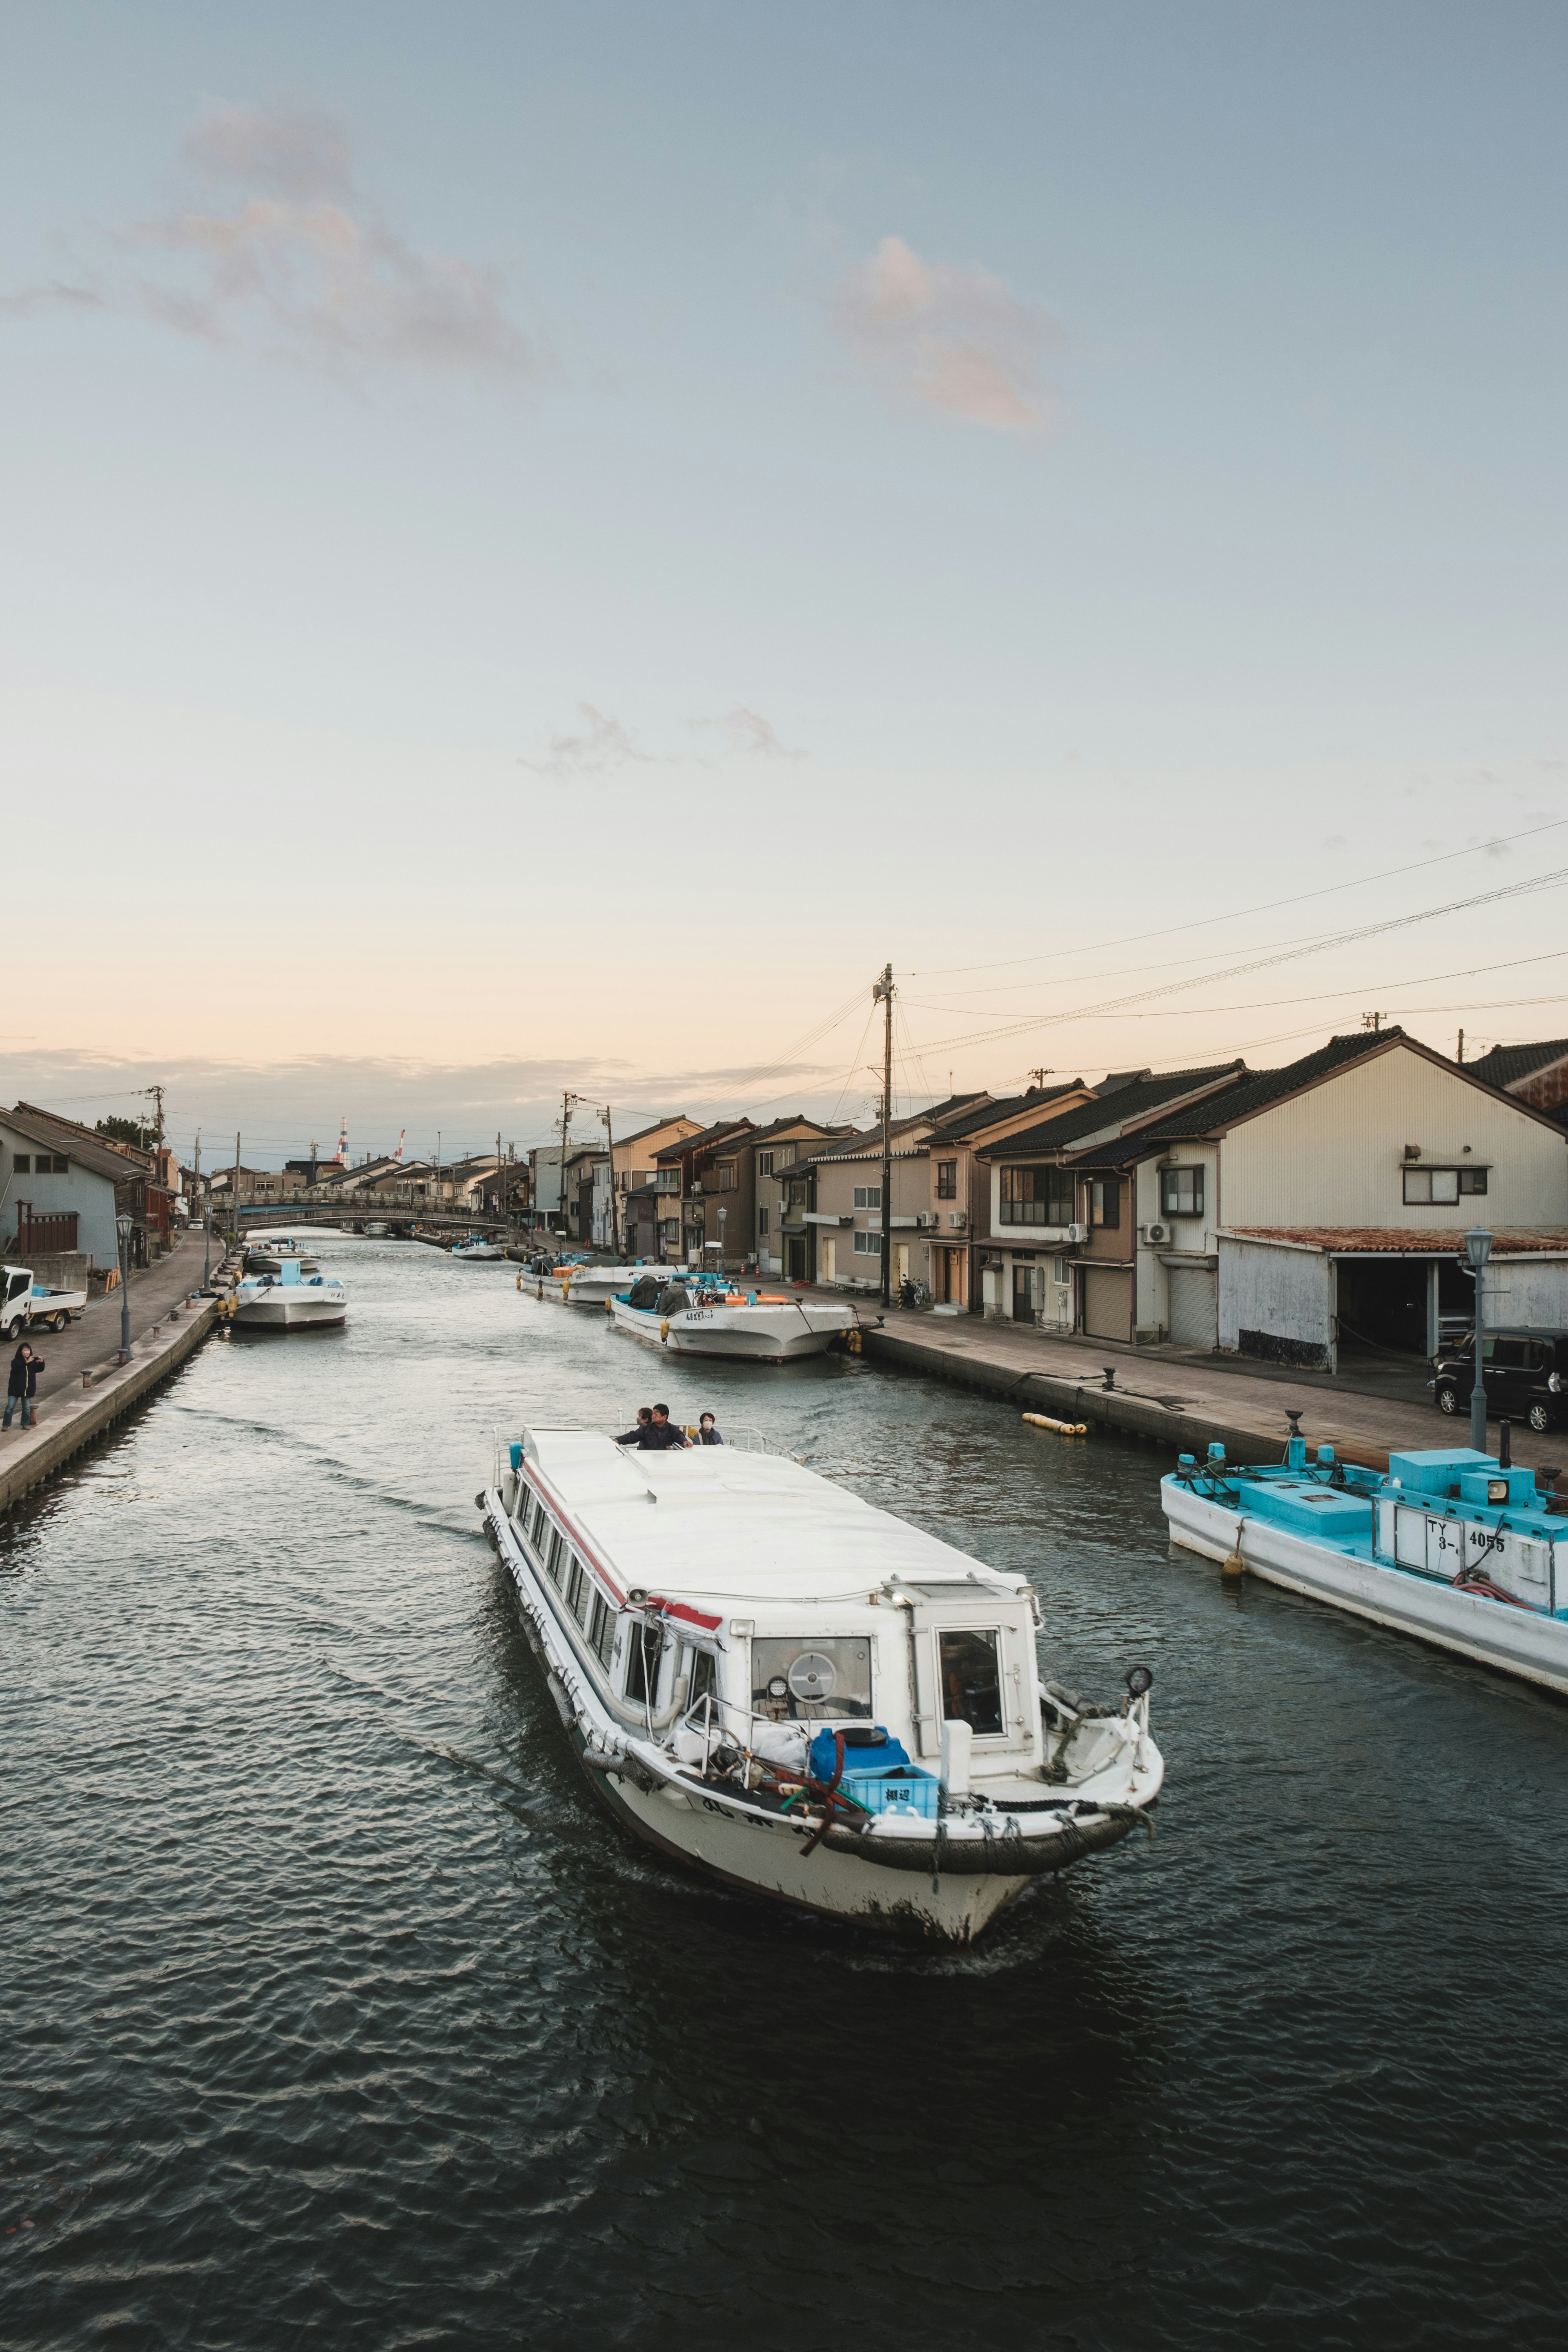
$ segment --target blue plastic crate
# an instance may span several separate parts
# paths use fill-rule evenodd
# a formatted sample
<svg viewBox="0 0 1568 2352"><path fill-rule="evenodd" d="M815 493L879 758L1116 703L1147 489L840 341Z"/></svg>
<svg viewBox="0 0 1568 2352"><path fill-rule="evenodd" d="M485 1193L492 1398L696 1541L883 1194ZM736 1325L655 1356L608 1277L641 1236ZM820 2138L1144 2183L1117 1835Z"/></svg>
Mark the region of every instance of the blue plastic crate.
<svg viewBox="0 0 1568 2352"><path fill-rule="evenodd" d="M917 1770L903 1769L890 1774L845 1773L839 1785L843 1792L874 1814L908 1808L924 1820L937 1819L940 1784L935 1776Z"/></svg>

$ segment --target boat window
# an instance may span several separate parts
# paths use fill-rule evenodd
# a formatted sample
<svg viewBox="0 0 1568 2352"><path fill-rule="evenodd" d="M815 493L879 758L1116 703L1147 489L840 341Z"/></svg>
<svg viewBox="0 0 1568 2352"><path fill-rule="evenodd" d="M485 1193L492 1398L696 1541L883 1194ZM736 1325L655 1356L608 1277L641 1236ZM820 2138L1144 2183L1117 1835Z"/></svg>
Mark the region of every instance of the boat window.
<svg viewBox="0 0 1568 2352"><path fill-rule="evenodd" d="M994 1630L956 1629L940 1632L939 1638L944 1718L967 1722L978 1737L1001 1736L1003 1729L999 1663L999 1633Z"/></svg>
<svg viewBox="0 0 1568 2352"><path fill-rule="evenodd" d="M660 1622L645 1617L634 1620L628 1648L628 1660L625 1688L626 1696L637 1701L651 1704L657 1693L659 1675L659 1663L664 1642L664 1631Z"/></svg>
<svg viewBox="0 0 1568 2352"><path fill-rule="evenodd" d="M689 1704L695 1703L708 1694L717 1695L717 1675L716 1659L710 1652L698 1650L691 1654L690 1685Z"/></svg>
<svg viewBox="0 0 1568 2352"><path fill-rule="evenodd" d="M871 1647L868 1638L839 1637L753 1639L752 1646L752 1712L773 1721L867 1718L872 1714Z"/></svg>
<svg viewBox="0 0 1568 2352"><path fill-rule="evenodd" d="M589 1643L603 1665L608 1666L614 1644L616 1613L602 1595L595 1593L588 1632Z"/></svg>
<svg viewBox="0 0 1568 2352"><path fill-rule="evenodd" d="M542 1553L544 1535L548 1524L547 1516L542 1501L536 1498L532 1509L531 1534L534 1550Z"/></svg>
<svg viewBox="0 0 1568 2352"><path fill-rule="evenodd" d="M564 1562L569 1549L566 1538L560 1529L554 1528L552 1531L549 1554L546 1562L547 1572L552 1582L559 1586L562 1581Z"/></svg>
<svg viewBox="0 0 1568 2352"><path fill-rule="evenodd" d="M566 1590L567 1607L581 1625L586 1620L589 1601L594 1590L582 1561L573 1553L571 1559L570 1576Z"/></svg>

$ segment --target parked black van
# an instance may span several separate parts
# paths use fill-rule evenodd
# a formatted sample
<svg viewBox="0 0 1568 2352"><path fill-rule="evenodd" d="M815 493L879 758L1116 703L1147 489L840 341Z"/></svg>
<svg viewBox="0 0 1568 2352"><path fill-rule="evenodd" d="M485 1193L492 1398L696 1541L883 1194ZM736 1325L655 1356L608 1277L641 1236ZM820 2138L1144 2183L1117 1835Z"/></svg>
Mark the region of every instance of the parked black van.
<svg viewBox="0 0 1568 2352"><path fill-rule="evenodd" d="M1568 1332L1510 1329L1486 1333L1483 1344L1484 1378L1489 1418L1520 1421L1541 1433L1568 1422ZM1473 1336L1468 1335L1452 1348L1433 1359L1432 1386L1439 1411L1449 1415L1468 1414L1473 1378Z"/></svg>

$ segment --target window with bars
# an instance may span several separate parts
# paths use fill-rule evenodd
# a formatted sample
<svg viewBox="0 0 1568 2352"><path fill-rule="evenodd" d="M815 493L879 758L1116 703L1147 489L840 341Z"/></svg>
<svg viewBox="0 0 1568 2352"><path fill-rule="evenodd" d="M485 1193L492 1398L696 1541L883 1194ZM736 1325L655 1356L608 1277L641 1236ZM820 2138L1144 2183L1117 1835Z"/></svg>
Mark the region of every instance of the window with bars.
<svg viewBox="0 0 1568 2352"><path fill-rule="evenodd" d="M757 1229L759 1237L766 1237L770 1230L770 1213L767 1206L760 1206L757 1212Z"/></svg>
<svg viewBox="0 0 1568 2352"><path fill-rule="evenodd" d="M771 1151L760 1151L757 1155L757 1173L761 1176L772 1176L774 1171L775 1153Z"/></svg>
<svg viewBox="0 0 1568 2352"><path fill-rule="evenodd" d="M1074 1181L1069 1171L1047 1166L1003 1166L1000 1171L999 1222L1007 1225L1066 1225L1074 1220Z"/></svg>
<svg viewBox="0 0 1568 2352"><path fill-rule="evenodd" d="M940 1200L952 1200L957 1197L957 1163L955 1160L938 1160L936 1170L936 1197Z"/></svg>

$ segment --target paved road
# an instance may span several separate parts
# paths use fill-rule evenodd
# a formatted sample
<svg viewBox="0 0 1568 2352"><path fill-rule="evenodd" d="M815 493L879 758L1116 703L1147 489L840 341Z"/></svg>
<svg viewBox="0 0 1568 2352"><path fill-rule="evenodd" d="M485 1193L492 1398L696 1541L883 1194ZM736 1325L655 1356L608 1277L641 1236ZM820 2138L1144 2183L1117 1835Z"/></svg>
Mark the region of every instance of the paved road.
<svg viewBox="0 0 1568 2352"><path fill-rule="evenodd" d="M41 1422L47 1422L50 1396L80 1392L82 1372L108 1364L119 1349L121 1331L121 1295L117 1288L92 1301L66 1334L35 1333L30 1341L46 1363L36 1401ZM168 1258L132 1275L130 1289L132 1345L202 1282L204 1243L199 1232L178 1240ZM0 1445L16 1443L21 1425L16 1421L10 1433L0 1433ZM4 1357L7 1365L14 1351L7 1345Z"/></svg>

